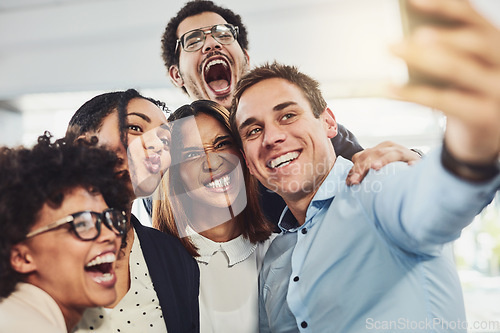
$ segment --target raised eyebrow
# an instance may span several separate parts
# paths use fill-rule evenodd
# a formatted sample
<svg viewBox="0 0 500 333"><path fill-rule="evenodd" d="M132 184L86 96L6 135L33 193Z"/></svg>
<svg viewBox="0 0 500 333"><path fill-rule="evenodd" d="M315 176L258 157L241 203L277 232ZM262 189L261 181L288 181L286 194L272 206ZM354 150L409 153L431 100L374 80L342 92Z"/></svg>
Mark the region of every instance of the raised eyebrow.
<svg viewBox="0 0 500 333"><path fill-rule="evenodd" d="M183 37L185 34L195 31L201 31L203 32L207 30L212 28L214 26L216 25L212 25L211 26L207 26L194 29L187 31L179 37L178 37L179 39ZM219 24L215 24L217 25L221 25Z"/></svg>
<svg viewBox="0 0 500 333"><path fill-rule="evenodd" d="M284 102L277 105L273 107L273 111L280 111L286 108L291 105L297 105L297 103L292 101L287 101L289 102ZM238 131L240 131L244 128L249 126L258 121L257 120L257 119L253 117L247 119L238 127Z"/></svg>
<svg viewBox="0 0 500 333"><path fill-rule="evenodd" d="M238 131L240 131L244 128L249 126L257 122L257 119L253 117L247 119L238 127Z"/></svg>
<svg viewBox="0 0 500 333"><path fill-rule="evenodd" d="M277 105L273 107L273 111L280 111L288 107L289 106L293 105L297 105L297 103L292 101L287 101L289 102L284 102Z"/></svg>
<svg viewBox="0 0 500 333"><path fill-rule="evenodd" d="M163 124L159 125L160 129L167 130L165 131L171 132L171 125L168 123L161 123Z"/></svg>
<svg viewBox="0 0 500 333"><path fill-rule="evenodd" d="M146 115L142 113L134 112L130 112L132 113L128 113L127 116L129 116L134 115L139 117L143 119L149 123L151 123L151 119Z"/></svg>
<svg viewBox="0 0 500 333"><path fill-rule="evenodd" d="M231 136L229 135L225 135L221 136L218 136L218 137L214 139L213 144L214 145L218 144L218 143L227 139L231 138Z"/></svg>

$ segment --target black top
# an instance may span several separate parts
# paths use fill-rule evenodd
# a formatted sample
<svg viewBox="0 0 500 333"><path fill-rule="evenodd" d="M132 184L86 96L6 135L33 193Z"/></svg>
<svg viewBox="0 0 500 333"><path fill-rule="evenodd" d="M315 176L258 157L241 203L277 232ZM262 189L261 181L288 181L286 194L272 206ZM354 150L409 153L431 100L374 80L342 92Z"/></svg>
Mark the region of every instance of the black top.
<svg viewBox="0 0 500 333"><path fill-rule="evenodd" d="M171 235L162 232L156 229L142 225L132 214L131 221L139 239L142 251L162 310L163 316L168 332L199 332L199 304L198 300L199 290L199 270L197 262L187 251L178 239Z"/></svg>

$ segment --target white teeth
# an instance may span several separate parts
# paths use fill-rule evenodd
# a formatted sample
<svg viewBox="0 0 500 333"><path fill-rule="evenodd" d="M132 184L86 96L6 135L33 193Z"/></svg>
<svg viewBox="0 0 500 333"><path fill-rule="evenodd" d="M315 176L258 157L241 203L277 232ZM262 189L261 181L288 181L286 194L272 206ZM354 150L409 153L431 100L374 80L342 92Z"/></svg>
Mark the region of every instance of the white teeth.
<svg viewBox="0 0 500 333"><path fill-rule="evenodd" d="M226 87L219 89L214 89L215 92L221 92L226 90L228 88Z"/></svg>
<svg viewBox="0 0 500 333"><path fill-rule="evenodd" d="M99 282L107 282L112 280L114 276L114 274L108 273L103 273L105 274L94 276L93 278Z"/></svg>
<svg viewBox="0 0 500 333"><path fill-rule="evenodd" d="M228 67L227 63L224 61L220 59L216 59L211 61L205 66L205 71L208 71L212 65L221 64L225 66L226 67Z"/></svg>
<svg viewBox="0 0 500 333"><path fill-rule="evenodd" d="M90 262L86 265L86 267L90 267L98 265L105 263L111 263L116 261L116 257L114 253L108 253L102 256L99 256L95 258Z"/></svg>
<svg viewBox="0 0 500 333"><path fill-rule="evenodd" d="M268 167L273 168L282 167L288 164L299 156L299 152L292 152L285 154L278 157L268 162Z"/></svg>
<svg viewBox="0 0 500 333"><path fill-rule="evenodd" d="M220 188L225 187L229 185L231 180L229 175L226 175L209 183L205 185L206 187L211 188Z"/></svg>

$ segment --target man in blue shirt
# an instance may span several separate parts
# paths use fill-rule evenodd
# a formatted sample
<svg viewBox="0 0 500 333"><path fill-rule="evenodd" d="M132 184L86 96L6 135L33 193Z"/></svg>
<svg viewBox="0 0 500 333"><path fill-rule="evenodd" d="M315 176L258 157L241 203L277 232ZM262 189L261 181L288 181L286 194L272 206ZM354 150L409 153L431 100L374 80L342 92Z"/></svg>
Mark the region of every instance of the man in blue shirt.
<svg viewBox="0 0 500 333"><path fill-rule="evenodd" d="M328 139L336 135L337 125L334 116L321 95L317 82L292 67L273 63L256 68L242 79L236 92L231 120L233 129L239 136L249 169L264 185L282 196L287 205L279 224L282 232L273 242L266 255L260 277L260 332L360 332L364 331L465 332L467 327L461 289L455 266L450 242L458 238L462 230L492 199L500 186L499 156L500 150L500 92L490 84L500 81L500 52L485 52L462 41L465 37L475 45L491 45L500 38L500 32L476 13L466 1L442 0L420 0L420 10L457 21L462 25L446 28L426 28L409 41L393 49L411 67L446 83L448 87L429 85L408 85L394 91L401 97L443 110L449 116L443 145L412 168L399 162L375 172L371 171L360 185L348 186L344 180L352 164L335 153ZM442 65L452 63L469 74L470 78L457 77L455 68ZM415 56L429 53L432 58L419 58Z"/></svg>

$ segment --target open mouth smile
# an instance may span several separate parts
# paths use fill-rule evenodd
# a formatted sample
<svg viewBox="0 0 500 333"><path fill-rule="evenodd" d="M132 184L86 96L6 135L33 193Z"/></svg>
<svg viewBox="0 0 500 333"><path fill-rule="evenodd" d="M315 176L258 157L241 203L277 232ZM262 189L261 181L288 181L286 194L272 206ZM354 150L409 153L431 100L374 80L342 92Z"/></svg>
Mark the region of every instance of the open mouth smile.
<svg viewBox="0 0 500 333"><path fill-rule="evenodd" d="M296 159L299 155L299 153L297 152L289 152L278 157L270 160L267 163L267 167L271 168L272 169L277 169L286 166Z"/></svg>
<svg viewBox="0 0 500 333"><path fill-rule="evenodd" d="M230 185L231 185L232 178L230 174L226 174L207 183L203 185L209 189L216 192L221 192L226 191L228 190Z"/></svg>
<svg viewBox="0 0 500 333"><path fill-rule="evenodd" d="M85 265L85 271L88 272L92 280L97 283L109 287L114 286L116 279L113 264L116 260L116 255L112 252L107 252L97 256Z"/></svg>
<svg viewBox="0 0 500 333"><path fill-rule="evenodd" d="M225 58L221 57L217 57L207 62L204 67L203 70L204 75L203 76L206 83L213 93L217 95L224 95L230 92L231 84L231 79L232 75L231 71L231 67L229 63Z"/></svg>

